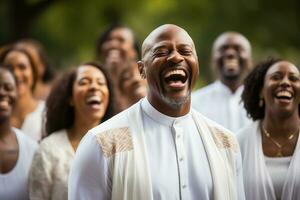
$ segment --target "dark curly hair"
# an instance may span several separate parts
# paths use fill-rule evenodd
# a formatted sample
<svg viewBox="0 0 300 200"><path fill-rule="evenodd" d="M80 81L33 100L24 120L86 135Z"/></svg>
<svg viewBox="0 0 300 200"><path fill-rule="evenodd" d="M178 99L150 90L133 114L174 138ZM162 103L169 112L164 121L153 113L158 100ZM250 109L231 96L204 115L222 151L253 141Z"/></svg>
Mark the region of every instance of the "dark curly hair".
<svg viewBox="0 0 300 200"><path fill-rule="evenodd" d="M73 85L77 77L78 67L83 66L90 65L95 67L101 71L104 74L109 92L109 102L105 114L101 120L102 123L113 116L113 92L110 80L103 66L95 62L86 62L71 70L63 74L55 83L48 97L46 102L45 117L44 121L45 127L46 136L47 136L56 131L63 129L67 129L71 128L74 124L74 119L75 115L74 111L74 107L70 106L70 102L69 101L72 96Z"/></svg>
<svg viewBox="0 0 300 200"><path fill-rule="evenodd" d="M263 119L265 114L265 105L261 106L262 107L259 106L260 96L261 91L264 85L264 82L265 76L269 68L273 65L278 62L283 61L283 59L276 58L268 58L268 59L257 64L253 70L246 78L244 82L244 89L242 95L242 101L244 102L244 106L246 110L248 115L255 121L256 120Z"/></svg>
<svg viewBox="0 0 300 200"><path fill-rule="evenodd" d="M31 90L33 92L35 88L37 81L37 73L35 64L31 55L24 49L9 45L10 46L6 46L1 52L0 57L0 63L6 67L8 67L4 65L4 61L7 56L10 52L15 51L19 52L23 54L28 58L32 72L33 78L33 84Z"/></svg>
<svg viewBox="0 0 300 200"><path fill-rule="evenodd" d="M128 27L119 23L114 23L110 25L104 32L100 34L99 38L97 39L96 46L96 56L99 60L99 58L101 54L101 49L104 43L105 42L107 41L112 31L116 30L114 29L124 28L130 30L133 36L134 42L133 46L138 56L140 55L140 46L137 38L133 31Z"/></svg>

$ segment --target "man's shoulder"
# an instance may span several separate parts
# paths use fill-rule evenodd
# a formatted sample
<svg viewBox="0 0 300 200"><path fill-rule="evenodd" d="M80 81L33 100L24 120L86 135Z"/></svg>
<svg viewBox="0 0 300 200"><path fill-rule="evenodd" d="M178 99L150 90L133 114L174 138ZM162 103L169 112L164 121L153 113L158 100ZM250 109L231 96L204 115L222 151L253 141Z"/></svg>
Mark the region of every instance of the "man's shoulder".
<svg viewBox="0 0 300 200"><path fill-rule="evenodd" d="M230 149L236 151L237 151L238 147L238 144L236 136L229 130L214 121L213 121L196 111L193 111L199 120L201 120L205 123L213 138L218 148Z"/></svg>
<svg viewBox="0 0 300 200"><path fill-rule="evenodd" d="M127 109L108 120L94 128L89 131L89 134L94 136L93 137L101 147L104 155L106 157L110 157L118 153L126 151L132 150L133 148L132 136L130 131L129 124L128 112Z"/></svg>

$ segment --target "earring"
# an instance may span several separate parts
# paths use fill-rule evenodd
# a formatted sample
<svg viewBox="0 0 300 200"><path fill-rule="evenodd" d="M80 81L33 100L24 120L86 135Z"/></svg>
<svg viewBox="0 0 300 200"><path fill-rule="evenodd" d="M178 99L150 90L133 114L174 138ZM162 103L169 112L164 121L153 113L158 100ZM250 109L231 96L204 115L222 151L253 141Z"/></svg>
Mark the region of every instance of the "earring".
<svg viewBox="0 0 300 200"><path fill-rule="evenodd" d="M264 99L262 98L260 98L259 101L259 107L263 107L264 103Z"/></svg>

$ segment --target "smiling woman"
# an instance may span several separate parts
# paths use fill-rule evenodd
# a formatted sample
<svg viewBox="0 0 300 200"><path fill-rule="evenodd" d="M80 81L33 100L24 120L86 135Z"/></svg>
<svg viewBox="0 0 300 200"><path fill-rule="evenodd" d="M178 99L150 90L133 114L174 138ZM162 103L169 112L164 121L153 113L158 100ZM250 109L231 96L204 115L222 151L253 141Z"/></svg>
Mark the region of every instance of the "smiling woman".
<svg viewBox="0 0 300 200"><path fill-rule="evenodd" d="M17 96L16 83L13 76L11 72L1 66L0 69L0 139L0 199L29 199L29 195L27 189L28 174L30 168L33 155L37 147L37 143L31 139L18 129L12 127L10 123L10 118L15 105L16 100Z"/></svg>
<svg viewBox="0 0 300 200"><path fill-rule="evenodd" d="M44 107L44 101L39 101L35 99L33 95L33 91L36 85L36 72L32 57L30 55L26 50L15 47L8 47L1 53L0 58L0 62L7 68L12 72L16 80L16 84L18 95L15 108L12 114L11 120L14 127L19 128L26 134L37 141L41 140L42 134L42 114Z"/></svg>
<svg viewBox="0 0 300 200"><path fill-rule="evenodd" d="M299 113L300 93L300 73L296 66L292 63L284 60L276 59L271 59L257 65L255 69L250 73L245 82L245 88L242 97L246 109L248 113L254 121L252 125L242 131L238 135L243 157L243 164L245 191L247 199L260 199L265 200L286 199L288 200L300 198L300 192L295 188L299 188L300 178L299 164L300 162L300 145L298 141L300 121Z"/></svg>
<svg viewBox="0 0 300 200"><path fill-rule="evenodd" d="M85 135L87 131L100 123L106 120L112 116L112 92L109 80L102 66L95 63L85 63L65 74L55 83L46 103L46 132L48 136L42 141L38 150L34 158L30 175L29 187L31 199L67 199L68 183L68 177L70 166L81 138Z"/></svg>

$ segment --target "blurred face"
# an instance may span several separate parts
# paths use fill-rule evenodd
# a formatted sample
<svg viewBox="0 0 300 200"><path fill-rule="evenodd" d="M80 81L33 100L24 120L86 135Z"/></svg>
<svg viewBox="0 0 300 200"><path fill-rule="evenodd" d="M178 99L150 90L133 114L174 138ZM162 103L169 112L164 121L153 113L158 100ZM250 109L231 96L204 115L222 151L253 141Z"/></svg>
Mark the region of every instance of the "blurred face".
<svg viewBox="0 0 300 200"><path fill-rule="evenodd" d="M36 70L38 78L38 79L42 79L43 76L45 71L45 67L42 62L37 49L32 45L30 43L22 42L24 43L21 42L17 44L17 47L25 49L31 56L35 65L37 69Z"/></svg>
<svg viewBox="0 0 300 200"><path fill-rule="evenodd" d="M216 67L220 75L222 80L232 81L236 81L244 78L251 66L251 48L249 42L242 36L236 33L225 33L218 38L215 43L213 49L213 63Z"/></svg>
<svg viewBox="0 0 300 200"><path fill-rule="evenodd" d="M13 75L8 71L4 69L0 69L0 122L4 121L2 120L8 120L11 115L16 99L17 95L16 88L16 84Z"/></svg>
<svg viewBox="0 0 300 200"><path fill-rule="evenodd" d="M137 67L136 63L132 63L132 65L130 65L122 71L120 75L119 86L120 90L124 96L125 94L129 101L130 105L136 102L143 97L146 96L147 89L146 86L146 80L141 78L140 74L138 70L138 65ZM130 93L127 92L131 91L130 92Z"/></svg>
<svg viewBox="0 0 300 200"><path fill-rule="evenodd" d="M9 68L12 72L14 76L15 76L17 89L19 96L23 96L25 94L32 93L33 83L34 82L33 77L33 73L31 64L29 59L25 53L18 51L12 51L7 54L7 55L4 60L4 65Z"/></svg>
<svg viewBox="0 0 300 200"><path fill-rule="evenodd" d="M73 105L75 109L75 118L96 120L100 122L104 115L108 106L109 98L109 92L104 74L100 70L93 66L85 65L79 67L77 71L77 76L73 85L73 93L71 101L71 105Z"/></svg>
<svg viewBox="0 0 300 200"><path fill-rule="evenodd" d="M174 25L165 25L158 28L150 34L144 43L143 48L143 62L139 62L140 69L146 76L149 89L148 92L148 97L151 104L155 106L159 110L165 110L165 108L177 110L184 107L182 110L186 110L185 108L189 108L191 92L199 73L197 57L193 41L187 33L182 29Z"/></svg>
<svg viewBox="0 0 300 200"><path fill-rule="evenodd" d="M115 28L110 34L107 40L103 43L102 48L102 54L104 58L104 62L110 64L116 64L121 63L128 60L136 60L137 54L137 53L134 47L134 38L132 32L127 28Z"/></svg>
<svg viewBox="0 0 300 200"><path fill-rule="evenodd" d="M266 114L270 114L279 115L285 114L289 115L293 113L298 113L298 108L300 100L300 76L299 71L296 66L289 62L285 61L281 61L272 65L267 72L265 76L264 85L261 94L262 97L265 101L265 110Z"/></svg>

